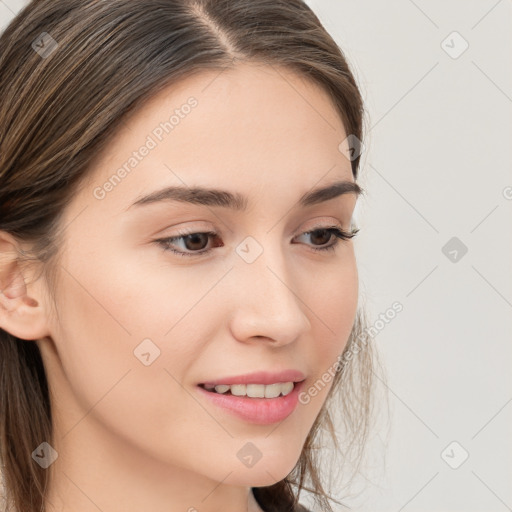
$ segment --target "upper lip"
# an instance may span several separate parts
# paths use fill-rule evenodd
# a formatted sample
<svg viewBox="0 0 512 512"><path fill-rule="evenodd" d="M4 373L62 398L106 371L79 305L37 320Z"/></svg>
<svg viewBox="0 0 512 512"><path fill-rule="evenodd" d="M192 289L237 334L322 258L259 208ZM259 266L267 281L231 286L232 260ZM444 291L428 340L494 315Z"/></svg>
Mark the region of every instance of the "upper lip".
<svg viewBox="0 0 512 512"><path fill-rule="evenodd" d="M218 385L223 384L227 385L236 384L268 384L288 382L299 382L305 379L305 375L301 371L293 369L288 369L281 371L275 372L259 371L243 375L233 376L212 379L200 383L200 385Z"/></svg>

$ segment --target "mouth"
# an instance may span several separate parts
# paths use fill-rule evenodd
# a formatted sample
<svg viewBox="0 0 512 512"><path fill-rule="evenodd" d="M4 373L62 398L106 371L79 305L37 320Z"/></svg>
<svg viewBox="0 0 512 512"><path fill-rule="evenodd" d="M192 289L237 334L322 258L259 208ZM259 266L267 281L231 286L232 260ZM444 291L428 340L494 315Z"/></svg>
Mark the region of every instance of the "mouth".
<svg viewBox="0 0 512 512"><path fill-rule="evenodd" d="M228 396L234 396L246 398L276 398L286 396L294 391L297 386L306 380L304 379L300 381L292 381L269 384L250 383L248 384L234 384L230 385L224 384L201 383L198 386L208 392Z"/></svg>
<svg viewBox="0 0 512 512"><path fill-rule="evenodd" d="M263 425L271 424L282 421L292 414L299 404L299 395L306 379L296 382L276 383L268 385L256 384L213 385L213 383L207 384L203 383L196 386L199 392L203 396L213 405L249 423Z"/></svg>

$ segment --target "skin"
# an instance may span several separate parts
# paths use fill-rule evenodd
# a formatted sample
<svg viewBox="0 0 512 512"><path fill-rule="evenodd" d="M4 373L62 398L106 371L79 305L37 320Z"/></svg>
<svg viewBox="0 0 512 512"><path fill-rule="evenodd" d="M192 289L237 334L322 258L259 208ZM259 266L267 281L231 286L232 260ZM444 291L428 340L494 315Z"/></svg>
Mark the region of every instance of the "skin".
<svg viewBox="0 0 512 512"><path fill-rule="evenodd" d="M57 459L50 467L52 479L47 505L49 511L147 511L222 512L261 511L249 487L271 485L288 475L296 464L307 435L327 396L331 381L281 423L257 426L234 416L200 396L195 385L208 379L263 370L300 369L307 377L304 389L311 387L332 366L347 343L357 308L358 280L353 241L302 235L308 230L334 224L349 232L357 195L347 194L309 208L296 208L301 194L340 179L353 181L350 162L337 148L347 134L330 98L316 85L284 69L244 63L229 71L201 72L163 90L126 121L64 213L65 237L55 296L58 316L53 311L46 282L15 264L12 237L0 232L3 257L0 327L23 339L35 340L42 354L54 400L52 404ZM126 209L140 196L171 185L218 187L247 196L250 208L245 212L173 201ZM192 95L199 103L102 201L92 195L144 143L149 133ZM183 257L164 251L154 240L177 235L183 227L195 232L216 231L221 242L205 256ZM249 235L263 247L263 253L249 265L234 250ZM160 348L160 356L146 367L132 352L147 337ZM249 441L261 451L261 460L246 468L236 454ZM178 250L201 252L206 242L188 243L183 238L172 246ZM339 240L335 251L315 252L314 248Z"/></svg>

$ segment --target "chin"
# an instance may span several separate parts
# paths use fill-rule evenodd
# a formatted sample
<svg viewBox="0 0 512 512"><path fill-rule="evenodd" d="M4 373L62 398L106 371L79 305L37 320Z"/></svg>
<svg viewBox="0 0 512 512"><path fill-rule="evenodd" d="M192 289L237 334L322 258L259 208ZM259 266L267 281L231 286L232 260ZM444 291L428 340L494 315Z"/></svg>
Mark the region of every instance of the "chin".
<svg viewBox="0 0 512 512"><path fill-rule="evenodd" d="M273 485L287 477L294 468L296 464L296 460L284 465L282 460L278 463L273 464L261 458L253 467L244 468L239 466L229 477L229 483L233 485L256 487L264 487Z"/></svg>

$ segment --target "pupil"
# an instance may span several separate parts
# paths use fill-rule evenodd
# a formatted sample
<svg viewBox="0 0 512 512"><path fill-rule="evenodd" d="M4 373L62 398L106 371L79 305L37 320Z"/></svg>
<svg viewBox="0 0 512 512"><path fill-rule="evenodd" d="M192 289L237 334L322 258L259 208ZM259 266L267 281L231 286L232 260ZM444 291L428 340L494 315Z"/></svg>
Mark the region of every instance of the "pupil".
<svg viewBox="0 0 512 512"><path fill-rule="evenodd" d="M201 233L199 233L199 234L195 234L187 235L186 240L192 240L194 245L194 242L198 242L196 241L202 237L205 238L207 243L208 239L206 235ZM205 247L200 247L194 246L190 247L190 244L187 243L187 249L191 250L204 248Z"/></svg>
<svg viewBox="0 0 512 512"><path fill-rule="evenodd" d="M326 229L322 229L320 230L316 230L312 235L312 239L319 238L317 237L316 237L314 233L319 233L324 235L324 239L326 234L328 238L319 244L322 245L328 242L330 237L330 233ZM320 238L322 238L321 235Z"/></svg>

